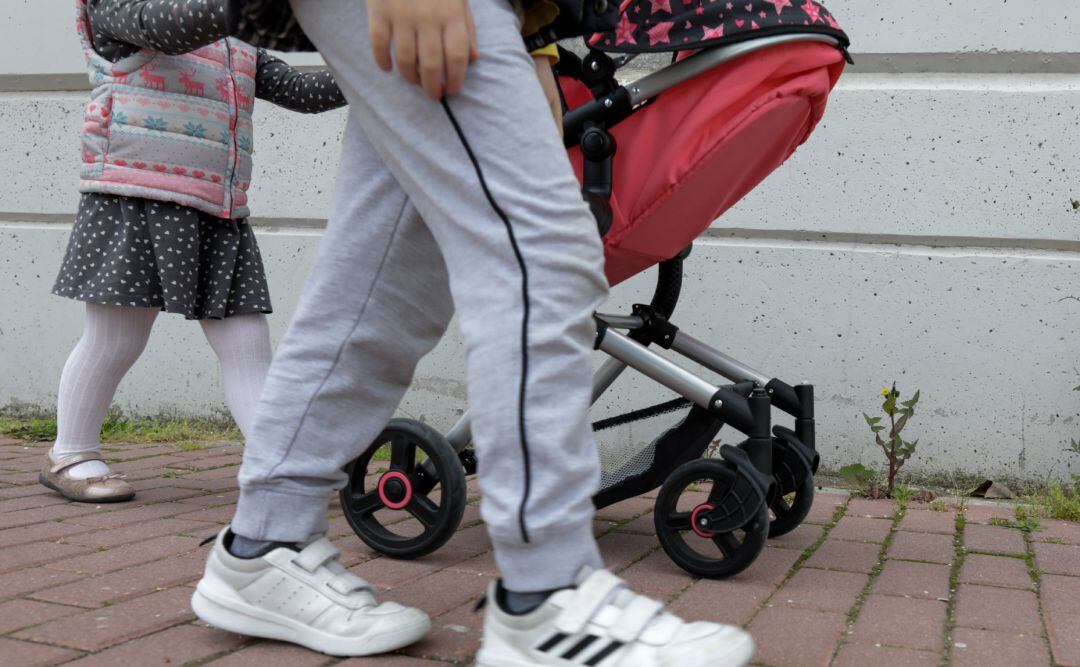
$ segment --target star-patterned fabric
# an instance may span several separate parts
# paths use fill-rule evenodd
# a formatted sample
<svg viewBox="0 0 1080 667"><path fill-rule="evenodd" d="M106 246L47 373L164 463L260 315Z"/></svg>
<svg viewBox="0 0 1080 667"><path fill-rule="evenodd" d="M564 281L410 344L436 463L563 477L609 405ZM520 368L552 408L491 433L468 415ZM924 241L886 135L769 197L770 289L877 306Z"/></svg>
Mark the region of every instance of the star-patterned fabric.
<svg viewBox="0 0 1080 667"><path fill-rule="evenodd" d="M116 62L144 48L170 55L176 55L190 52L227 36L237 13L235 1L213 0L91 0L86 4L94 50L109 61ZM288 109L304 113L317 113L344 106L346 102L329 71L301 72L259 48L256 81L256 96Z"/></svg>
<svg viewBox="0 0 1080 667"><path fill-rule="evenodd" d="M768 35L796 32L811 32L835 36L846 47L849 40L835 19L822 3L814 0L744 0L740 2L725 0L622 0L618 25L614 30L595 34L587 39L590 46L605 51L630 53L643 52L665 52L694 49L745 40Z"/></svg>
<svg viewBox="0 0 1080 667"><path fill-rule="evenodd" d="M263 266L255 236L246 220L225 221L197 210L167 202L100 194L84 194L62 265L53 290L53 294L95 304L151 308L182 315L188 319L220 319L236 315L273 312Z"/></svg>

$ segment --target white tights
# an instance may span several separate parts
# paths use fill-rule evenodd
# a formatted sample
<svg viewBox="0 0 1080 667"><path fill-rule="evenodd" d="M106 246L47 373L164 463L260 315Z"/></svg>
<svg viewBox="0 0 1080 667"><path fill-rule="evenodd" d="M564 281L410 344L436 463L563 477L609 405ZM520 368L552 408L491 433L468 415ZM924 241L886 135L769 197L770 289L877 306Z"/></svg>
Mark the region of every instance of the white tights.
<svg viewBox="0 0 1080 667"><path fill-rule="evenodd" d="M60 384L57 409L58 434L52 450L57 457L78 453L99 451L100 445L100 429L121 380L143 351L158 313L156 309L87 304L84 334L65 363ZM201 320L202 329L219 360L226 403L241 432L246 436L257 405L272 355L266 318L261 314L248 314L217 320ZM73 477L84 478L108 474L108 467L102 461L88 461L68 469Z"/></svg>

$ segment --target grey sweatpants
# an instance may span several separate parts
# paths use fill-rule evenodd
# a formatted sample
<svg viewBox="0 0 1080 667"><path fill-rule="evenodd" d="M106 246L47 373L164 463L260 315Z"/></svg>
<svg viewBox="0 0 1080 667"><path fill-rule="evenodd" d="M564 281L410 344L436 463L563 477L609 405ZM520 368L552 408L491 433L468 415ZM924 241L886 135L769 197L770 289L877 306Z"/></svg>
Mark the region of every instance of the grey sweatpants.
<svg viewBox="0 0 1080 667"><path fill-rule="evenodd" d="M325 57L351 105L342 161L327 232L295 316L272 364L240 473L241 496L232 529L251 539L301 541L325 528L328 497L345 482L341 469L381 432L411 381L417 361L437 343L456 308L466 345L469 402L483 498L482 509L506 585L513 590L536 591L568 585L582 565L601 565L591 526L593 494L598 484L598 457L588 422L594 311L606 295L602 248L519 33L518 18L507 0L472 0L481 57L471 65L463 92L449 101L498 209L485 197L477 172L443 107L394 74L378 71L371 56L364 4L357 0L291 0L299 21Z"/></svg>

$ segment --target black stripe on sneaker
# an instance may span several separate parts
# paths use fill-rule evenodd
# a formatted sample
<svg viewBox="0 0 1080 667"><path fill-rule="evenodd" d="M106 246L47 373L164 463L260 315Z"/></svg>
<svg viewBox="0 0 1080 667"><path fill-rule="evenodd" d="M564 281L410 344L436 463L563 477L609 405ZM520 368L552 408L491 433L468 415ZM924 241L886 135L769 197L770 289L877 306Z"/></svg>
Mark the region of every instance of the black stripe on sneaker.
<svg viewBox="0 0 1080 667"><path fill-rule="evenodd" d="M599 638L594 635L587 635L581 640L561 655L562 659L571 660Z"/></svg>
<svg viewBox="0 0 1080 667"><path fill-rule="evenodd" d="M511 223L508 217L493 197L478 161L445 97L440 101L449 120L461 142L472 165L488 203L504 225L510 244L521 274L522 310L522 319L520 333L521 357L520 379L518 395L518 429L523 461L523 491L518 513L519 527L523 543L531 543L526 523L526 512L531 492L531 459L526 434L526 423L525 416L527 379L529 366L528 351L529 339L528 335L530 308L528 271Z"/></svg>
<svg viewBox="0 0 1080 667"><path fill-rule="evenodd" d="M562 633L557 633L535 649L538 651L546 653L562 642L569 636Z"/></svg>
<svg viewBox="0 0 1080 667"><path fill-rule="evenodd" d="M599 664L613 653L621 648L624 644L621 642L613 640L610 644L600 651L595 654L587 661L584 664L589 667L594 667Z"/></svg>

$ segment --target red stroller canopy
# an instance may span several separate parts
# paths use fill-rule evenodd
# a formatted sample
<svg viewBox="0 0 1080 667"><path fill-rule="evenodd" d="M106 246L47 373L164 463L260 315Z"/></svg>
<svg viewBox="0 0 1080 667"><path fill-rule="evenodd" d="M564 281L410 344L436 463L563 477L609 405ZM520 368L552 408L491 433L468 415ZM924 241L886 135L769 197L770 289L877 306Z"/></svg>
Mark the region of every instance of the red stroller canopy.
<svg viewBox="0 0 1080 667"><path fill-rule="evenodd" d="M593 34L587 41L591 47L605 51L626 53L663 52L697 49L778 34L805 32L824 34L834 37L846 48L849 43L847 36L821 2L808 0L623 0L618 24L615 30Z"/></svg>
<svg viewBox="0 0 1080 667"><path fill-rule="evenodd" d="M771 174L809 137L825 110L827 98L844 68L844 55L834 46L817 42L796 42L775 46L732 60L667 90L610 129L619 147L614 156L611 204L613 221L604 239L607 277L612 286L680 252L709 227L717 218ZM565 77L559 80L571 109L594 98L581 82ZM570 149L570 158L580 180L583 166L581 149Z"/></svg>

